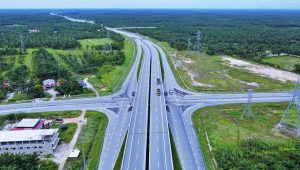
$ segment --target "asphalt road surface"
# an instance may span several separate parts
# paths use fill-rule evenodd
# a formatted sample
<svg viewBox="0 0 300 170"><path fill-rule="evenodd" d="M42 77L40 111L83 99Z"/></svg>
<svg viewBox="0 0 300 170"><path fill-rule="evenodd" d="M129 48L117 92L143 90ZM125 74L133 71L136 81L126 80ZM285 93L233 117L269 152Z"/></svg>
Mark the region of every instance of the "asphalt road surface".
<svg viewBox="0 0 300 170"><path fill-rule="evenodd" d="M14 113L31 113L53 111L78 110L84 109L97 111L105 113L109 120L100 157L98 169L107 170L113 169L120 151L123 142L127 134L126 146L122 164L122 169L127 170L139 170L146 169L147 161L151 170L169 169L173 169L173 165L168 126L171 130L182 168L187 170L206 169L205 163L192 120L192 115L197 109L209 106L238 103L246 103L249 95L244 93L212 94L203 94L189 91L180 87L176 81L163 49L146 38L138 34L128 32L121 29L107 28L110 30L125 35L134 41L136 45L136 60L120 91L112 95L103 97L42 102L0 105L0 115L4 115ZM284 102L292 100L292 93L286 92L284 93L254 93L252 102ZM137 79L137 72L142 54L143 58L140 70L139 76ZM174 91L173 95L164 96L165 91L169 92L170 90ZM159 57L161 58L164 76L164 80L162 74ZM157 89L160 89L161 95L157 97ZM162 84L157 84L157 78L161 80ZM147 142L149 145L149 151L147 151Z"/></svg>

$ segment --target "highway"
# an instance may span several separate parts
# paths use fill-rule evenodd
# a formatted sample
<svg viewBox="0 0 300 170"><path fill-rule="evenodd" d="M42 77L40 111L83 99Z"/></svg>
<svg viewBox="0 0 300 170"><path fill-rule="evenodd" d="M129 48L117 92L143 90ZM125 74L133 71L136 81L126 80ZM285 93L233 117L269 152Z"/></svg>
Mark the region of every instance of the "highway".
<svg viewBox="0 0 300 170"><path fill-rule="evenodd" d="M136 170L145 169L146 167L147 140L148 124L149 89L150 73L150 64L151 54L149 49L142 39L140 42L143 48L144 53L139 75L137 88L136 91L136 96L134 100L133 109L133 113L131 119L126 143L125 152L122 165L122 169L127 170Z"/></svg>
<svg viewBox="0 0 300 170"><path fill-rule="evenodd" d="M134 41L136 45L136 60L130 72L120 90L110 96L41 102L0 105L0 115L4 115L14 113L31 113L51 111L78 110L85 109L99 111L105 113L109 120L100 157L98 169L105 170L109 170L113 169L120 151L123 142L127 134L126 146L122 164L122 170L140 170L149 168L151 170L170 169L174 169L170 144L169 129L170 128L179 157L182 168L186 170L206 169L205 163L192 120L192 115L197 109L209 106L237 103L247 103L248 94L244 93L202 94L184 89L179 86L174 76L163 49L159 45L155 44L141 35L117 29L107 28L112 31L125 35ZM289 92L284 92L280 93L254 93L252 102L283 102L290 101L293 95ZM164 91L173 90L175 94L164 96ZM164 80L162 74L159 57L160 55L164 72ZM136 76L138 71L140 60L143 57L140 69L139 77ZM157 97L157 89L161 89L161 95ZM161 83L157 85L157 78L161 79ZM149 163L149 167L145 166Z"/></svg>
<svg viewBox="0 0 300 170"><path fill-rule="evenodd" d="M148 46L152 52L151 63L151 82L150 105L150 127L149 132L150 136L149 157L149 170L169 170L173 169L173 165L169 133L167 117L166 105L164 93L165 89L164 89L162 72L160 63L159 54L151 42L147 42ZM157 92L158 88L160 91L160 96L158 96Z"/></svg>

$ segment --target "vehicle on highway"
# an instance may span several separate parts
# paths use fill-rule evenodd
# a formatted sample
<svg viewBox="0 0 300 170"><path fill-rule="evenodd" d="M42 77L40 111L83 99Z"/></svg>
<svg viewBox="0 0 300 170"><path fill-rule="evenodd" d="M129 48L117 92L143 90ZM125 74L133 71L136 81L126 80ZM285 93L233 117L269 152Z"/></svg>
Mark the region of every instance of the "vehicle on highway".
<svg viewBox="0 0 300 170"><path fill-rule="evenodd" d="M166 90L164 93L164 96L168 96L168 92Z"/></svg>
<svg viewBox="0 0 300 170"><path fill-rule="evenodd" d="M157 85L160 85L161 82L159 78L157 78Z"/></svg>
<svg viewBox="0 0 300 170"><path fill-rule="evenodd" d="M160 96L161 94L161 92L159 88L157 90L157 96Z"/></svg>

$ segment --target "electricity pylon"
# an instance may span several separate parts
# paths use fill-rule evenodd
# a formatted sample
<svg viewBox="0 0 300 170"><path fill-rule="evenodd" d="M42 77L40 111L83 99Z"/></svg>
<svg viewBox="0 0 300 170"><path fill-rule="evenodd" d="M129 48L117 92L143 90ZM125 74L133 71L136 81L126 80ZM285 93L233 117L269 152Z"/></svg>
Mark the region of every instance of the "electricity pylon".
<svg viewBox="0 0 300 170"><path fill-rule="evenodd" d="M201 45L202 41L202 36L201 38L202 34L199 30L197 33L195 48L195 52L196 51L200 53L201 52L202 44Z"/></svg>
<svg viewBox="0 0 300 170"><path fill-rule="evenodd" d="M191 38L188 38L188 40L187 51L192 51L192 47Z"/></svg>
<svg viewBox="0 0 300 170"><path fill-rule="evenodd" d="M107 47L107 51L110 52L112 51L112 48L110 40L110 32L111 31L107 30L107 34L108 42Z"/></svg>
<svg viewBox="0 0 300 170"><path fill-rule="evenodd" d="M24 42L23 37L24 36L20 35L20 50L21 52L25 52L25 46Z"/></svg>
<svg viewBox="0 0 300 170"><path fill-rule="evenodd" d="M297 117L297 137L300 137L300 78L298 78L298 80L295 84L294 92L293 93L293 97L280 121L276 126L273 132L276 132L283 128L286 121L290 114L288 114L292 111L296 111Z"/></svg>
<svg viewBox="0 0 300 170"><path fill-rule="evenodd" d="M248 95L248 100L243 113L242 118L245 117L249 119L249 118L253 117L252 104L253 89L249 89L248 92L249 92Z"/></svg>

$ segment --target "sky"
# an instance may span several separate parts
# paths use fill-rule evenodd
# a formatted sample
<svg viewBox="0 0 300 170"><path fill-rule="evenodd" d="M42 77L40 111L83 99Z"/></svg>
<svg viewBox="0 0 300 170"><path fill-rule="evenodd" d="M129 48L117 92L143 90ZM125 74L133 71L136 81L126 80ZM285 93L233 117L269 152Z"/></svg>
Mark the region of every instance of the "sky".
<svg viewBox="0 0 300 170"><path fill-rule="evenodd" d="M300 9L300 0L0 0L0 8L5 9L28 8L32 9L33 8L100 8L143 8L177 8L216 9Z"/></svg>

